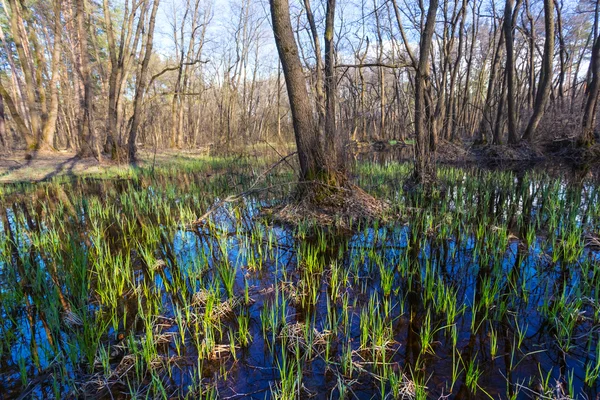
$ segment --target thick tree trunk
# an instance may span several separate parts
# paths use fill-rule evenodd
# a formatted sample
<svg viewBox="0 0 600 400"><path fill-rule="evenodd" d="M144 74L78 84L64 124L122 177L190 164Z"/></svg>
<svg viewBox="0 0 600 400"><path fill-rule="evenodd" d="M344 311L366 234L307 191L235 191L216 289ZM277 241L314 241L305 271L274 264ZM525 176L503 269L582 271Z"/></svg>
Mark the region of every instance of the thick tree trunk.
<svg viewBox="0 0 600 400"><path fill-rule="evenodd" d="M320 144L318 126L314 119L297 45L295 40L289 13L289 0L270 0L270 6L275 39L285 78L288 94L300 166L300 179L305 180L312 180L321 175L326 170L326 164Z"/></svg>
<svg viewBox="0 0 600 400"><path fill-rule="evenodd" d="M431 0L429 6L425 26L421 37L419 59L417 65L415 77L415 119L416 147L416 157L414 178L417 183L424 184L435 178L435 167L432 163L431 151L430 146L432 123L427 117L433 113L427 107L432 105L426 99L430 84L430 68L429 55L435 26L435 22L439 0Z"/></svg>
<svg viewBox="0 0 600 400"><path fill-rule="evenodd" d="M588 89L587 99L585 103L584 114L582 122L582 134L580 142L584 146L590 146L595 142L595 138L594 134L598 100L600 93L600 34L596 39L593 47L590 70L591 70L591 82Z"/></svg>
<svg viewBox="0 0 600 400"><path fill-rule="evenodd" d="M531 142L535 136L535 132L544 113L545 108L549 98L552 87L554 46L554 39L555 35L554 28L554 5L553 0L544 0L545 20L545 28L546 34L543 58L538 89L536 96L533 114L530 119L522 139Z"/></svg>

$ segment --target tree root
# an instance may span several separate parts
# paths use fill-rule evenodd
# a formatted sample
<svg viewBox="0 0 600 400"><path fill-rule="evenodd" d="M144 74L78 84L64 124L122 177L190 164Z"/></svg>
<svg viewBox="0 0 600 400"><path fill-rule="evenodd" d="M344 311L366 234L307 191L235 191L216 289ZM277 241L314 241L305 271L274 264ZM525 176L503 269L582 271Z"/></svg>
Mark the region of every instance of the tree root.
<svg viewBox="0 0 600 400"><path fill-rule="evenodd" d="M360 221L368 221L377 219L384 220L389 216L390 207L388 203L375 198L357 186L348 182L341 185L330 185L316 181L314 182L302 182L296 195L287 203L280 206L263 209L263 214L275 222L295 226L305 223L317 226L354 230Z"/></svg>

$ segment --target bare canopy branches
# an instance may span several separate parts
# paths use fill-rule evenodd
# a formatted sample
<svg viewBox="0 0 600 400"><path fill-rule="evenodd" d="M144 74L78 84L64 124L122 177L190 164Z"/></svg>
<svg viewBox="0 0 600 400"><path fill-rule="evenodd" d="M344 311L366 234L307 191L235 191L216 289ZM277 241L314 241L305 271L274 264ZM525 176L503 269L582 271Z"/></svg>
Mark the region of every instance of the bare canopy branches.
<svg viewBox="0 0 600 400"><path fill-rule="evenodd" d="M4 112L1 139L5 148L33 151L73 150L82 156L105 157L123 161L133 159L139 149L166 149L189 150L202 148L225 153L250 145L297 142L303 174L316 174L320 170L344 171L347 145L352 142L394 142L415 144L418 178L425 178L426 165L444 142L528 146L562 136L591 146L597 141L597 50L600 7L596 1L532 0L356 0L343 3L325 0L288 0L266 7L266 1L230 0L223 9L211 0L62 0L42 1L4 0L0 2L0 91ZM286 30L273 37L272 28ZM307 136L298 140L297 131Z"/></svg>

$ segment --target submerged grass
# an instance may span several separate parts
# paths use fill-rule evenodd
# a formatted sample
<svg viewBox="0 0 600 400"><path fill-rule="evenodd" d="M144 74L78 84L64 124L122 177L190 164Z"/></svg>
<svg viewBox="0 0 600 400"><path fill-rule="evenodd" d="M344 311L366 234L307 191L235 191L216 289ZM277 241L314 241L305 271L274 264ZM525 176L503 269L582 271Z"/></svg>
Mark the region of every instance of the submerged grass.
<svg viewBox="0 0 600 400"><path fill-rule="evenodd" d="M310 221L293 228L275 225L260 214L260 209L284 199L294 174L282 168L267 176L263 185L270 188L233 204L220 200L252 186L265 161L236 158L179 159L171 165L137 169L119 177L68 179L60 177L43 184L17 184L0 186L0 399L24 393L35 398L175 398L392 398L396 399L453 398L595 398L599 395L600 357L600 255L595 241L600 231L600 186L595 182L578 182L534 171L520 173L439 167L440 186L429 196L404 190L401 183L410 172L410 165L358 163L354 172L356 182L370 193L388 201L399 219L387 221L352 221L352 233L309 228ZM197 220L216 205L215 211L202 221Z"/></svg>

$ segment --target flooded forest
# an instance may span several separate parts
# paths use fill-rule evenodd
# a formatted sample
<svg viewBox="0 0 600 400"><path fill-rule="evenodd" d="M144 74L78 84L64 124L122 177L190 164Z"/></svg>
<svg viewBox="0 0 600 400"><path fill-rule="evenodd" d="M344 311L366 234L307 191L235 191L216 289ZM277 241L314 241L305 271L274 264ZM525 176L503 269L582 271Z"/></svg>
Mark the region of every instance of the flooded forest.
<svg viewBox="0 0 600 400"><path fill-rule="evenodd" d="M600 0L0 0L0 399L207 399L600 400L600 128L597 120L600 91Z"/></svg>

